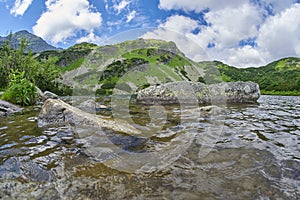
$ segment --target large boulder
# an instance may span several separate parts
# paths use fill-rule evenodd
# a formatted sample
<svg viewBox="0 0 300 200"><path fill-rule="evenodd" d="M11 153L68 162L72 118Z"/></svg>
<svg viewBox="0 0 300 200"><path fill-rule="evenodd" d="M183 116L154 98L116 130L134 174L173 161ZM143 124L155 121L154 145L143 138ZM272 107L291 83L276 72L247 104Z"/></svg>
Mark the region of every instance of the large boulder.
<svg viewBox="0 0 300 200"><path fill-rule="evenodd" d="M151 105L156 104L196 104L207 105L217 103L225 104L228 103L255 103L260 96L260 92L258 84L251 82L223 82L223 83L207 85L199 82L195 82L179 81L156 86L151 86L139 91L137 95L137 101L138 103Z"/></svg>
<svg viewBox="0 0 300 200"><path fill-rule="evenodd" d="M49 99L45 101L38 118L38 126L41 127L51 125L68 124L74 126L86 126L98 128L105 128L120 132L139 135L141 132L126 122L121 120L120 119L116 121L108 117L102 116L97 115L85 112L62 101L58 99Z"/></svg>
<svg viewBox="0 0 300 200"><path fill-rule="evenodd" d="M0 117L6 116L17 113L22 111L23 109L15 105L5 101L1 100L0 101Z"/></svg>

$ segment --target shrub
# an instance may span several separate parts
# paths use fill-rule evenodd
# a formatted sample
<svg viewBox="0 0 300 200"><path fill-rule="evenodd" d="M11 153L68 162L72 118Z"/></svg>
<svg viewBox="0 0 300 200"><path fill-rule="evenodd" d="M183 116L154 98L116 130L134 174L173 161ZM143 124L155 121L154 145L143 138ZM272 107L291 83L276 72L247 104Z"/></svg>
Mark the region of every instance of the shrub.
<svg viewBox="0 0 300 200"><path fill-rule="evenodd" d="M35 86L35 85L25 78L24 77L25 73L24 71L20 73L20 72L16 70L17 71L12 71L12 72L9 77L10 79L7 89L4 92L1 98L4 100L10 101L11 103L18 104L22 106L26 106L34 104L38 96L37 90Z"/></svg>

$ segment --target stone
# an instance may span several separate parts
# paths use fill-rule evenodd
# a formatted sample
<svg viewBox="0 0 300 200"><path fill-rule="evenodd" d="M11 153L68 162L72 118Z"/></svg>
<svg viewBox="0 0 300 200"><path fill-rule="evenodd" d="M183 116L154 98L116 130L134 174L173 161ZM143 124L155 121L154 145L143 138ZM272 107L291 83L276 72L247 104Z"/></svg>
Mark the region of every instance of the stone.
<svg viewBox="0 0 300 200"><path fill-rule="evenodd" d="M43 98L44 100L51 99L59 99L59 96L49 91L45 91L43 94Z"/></svg>
<svg viewBox="0 0 300 200"><path fill-rule="evenodd" d="M43 127L51 125L65 124L73 126L85 126L97 128L105 128L124 133L129 134L134 134L138 135L142 132L125 121L118 119L116 121L109 117L97 115L85 112L78 108L72 106L66 103L59 99L49 99L45 101L45 102L39 114L38 119L38 126Z"/></svg>
<svg viewBox="0 0 300 200"><path fill-rule="evenodd" d="M44 98L44 94L40 88L36 86L36 88L38 95L39 99L43 99Z"/></svg>
<svg viewBox="0 0 300 200"><path fill-rule="evenodd" d="M0 101L0 117L6 116L21 112L24 109L22 108L21 108L15 105L5 101L1 100Z"/></svg>
<svg viewBox="0 0 300 200"><path fill-rule="evenodd" d="M141 104L151 105L158 104L164 104L162 105L171 104L198 104L202 105L221 104L221 105L235 103L256 103L260 96L260 92L258 84L251 82L223 82L218 84L214 84L208 85L198 82L177 81L179 82L172 82L161 85L156 86L151 86L142 90L138 91L137 96L137 102Z"/></svg>
<svg viewBox="0 0 300 200"><path fill-rule="evenodd" d="M88 100L81 102L77 107L86 112L93 113L97 112L95 111L104 110L109 110L109 108L108 107L97 102L93 99L88 99Z"/></svg>

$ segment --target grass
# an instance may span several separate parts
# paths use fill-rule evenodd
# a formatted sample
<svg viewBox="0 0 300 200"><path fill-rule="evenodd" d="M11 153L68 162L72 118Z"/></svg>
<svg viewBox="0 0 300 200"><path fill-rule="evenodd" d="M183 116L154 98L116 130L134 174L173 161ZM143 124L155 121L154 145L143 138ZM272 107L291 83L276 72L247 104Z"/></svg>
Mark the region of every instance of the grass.
<svg viewBox="0 0 300 200"><path fill-rule="evenodd" d="M79 59L69 65L70 66L62 67L61 66L60 71L64 73L65 72L70 71L76 69L80 67L84 61L84 58L79 58Z"/></svg>
<svg viewBox="0 0 300 200"><path fill-rule="evenodd" d="M300 96L300 91L295 91L297 90L291 91L273 91L275 90L271 91L262 90L260 91L262 95L268 95L283 96Z"/></svg>

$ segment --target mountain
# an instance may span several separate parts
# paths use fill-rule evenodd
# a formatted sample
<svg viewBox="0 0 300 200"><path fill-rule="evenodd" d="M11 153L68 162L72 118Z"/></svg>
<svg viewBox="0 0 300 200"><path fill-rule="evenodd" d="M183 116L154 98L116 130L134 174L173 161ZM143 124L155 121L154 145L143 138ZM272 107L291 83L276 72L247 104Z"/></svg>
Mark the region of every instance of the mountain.
<svg viewBox="0 0 300 200"><path fill-rule="evenodd" d="M62 69L67 68L63 81L65 84L72 85L76 82L82 86L87 90L97 91L97 94L110 94L114 88L125 90L143 88L150 84L160 84L172 81L187 80L200 81L204 82L205 69L200 69L199 64L187 58L177 47L174 42L168 42L160 40L148 39L138 39L136 40L128 41L113 45L102 46L95 48L87 55L84 58L80 65L76 65L70 64L74 67L62 67ZM73 63L79 63L78 60Z"/></svg>
<svg viewBox="0 0 300 200"><path fill-rule="evenodd" d="M40 52L50 50L55 50L59 49L51 45L46 42L41 38L33 34L32 34L25 30L23 30L12 34L11 37L11 47L16 49L18 48L20 44L20 40L23 38L25 38L27 43L29 43L29 45L28 47L34 52ZM0 46L10 37L8 36L4 37L0 37Z"/></svg>
<svg viewBox="0 0 300 200"><path fill-rule="evenodd" d="M248 68L237 68L223 64L224 63L218 63L218 68L222 75L223 81L252 81L258 83L263 94L269 94L292 95L300 95L300 58L288 57L273 62L267 65L256 68L252 67Z"/></svg>
<svg viewBox="0 0 300 200"><path fill-rule="evenodd" d="M57 58L56 65L58 65L64 71L69 70L67 69L73 68L75 68L70 65L78 64L82 64L84 57L88 55L91 51L99 47L95 44L83 42L83 43L76 44L64 50L50 50L41 52L35 55L38 60L46 59L49 57L55 57Z"/></svg>
<svg viewBox="0 0 300 200"><path fill-rule="evenodd" d="M57 63L64 75L62 81L66 84L71 86L76 82L82 85L86 90L92 89L99 94L110 94L117 86L129 90L128 82L138 88L146 87L150 84L160 84L172 81L187 80L197 81L209 84L218 83L223 81L227 82L242 81L252 81L258 83L263 94L300 95L300 58L284 58L273 62L267 65L256 68L252 67L248 68L238 68L230 66L218 61L195 62L186 57L177 47L175 43L151 39L136 39L138 40L127 41L114 45L98 46L94 44L84 43L77 44L65 50L54 50L42 52L36 55L38 59L53 57L57 57Z"/></svg>

